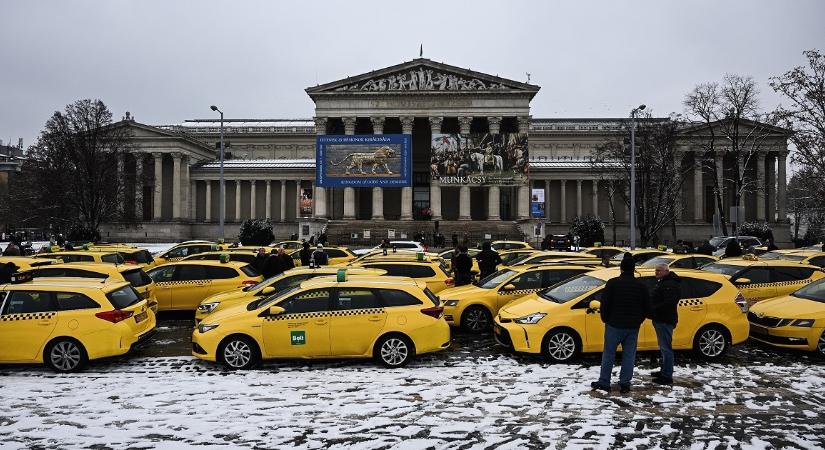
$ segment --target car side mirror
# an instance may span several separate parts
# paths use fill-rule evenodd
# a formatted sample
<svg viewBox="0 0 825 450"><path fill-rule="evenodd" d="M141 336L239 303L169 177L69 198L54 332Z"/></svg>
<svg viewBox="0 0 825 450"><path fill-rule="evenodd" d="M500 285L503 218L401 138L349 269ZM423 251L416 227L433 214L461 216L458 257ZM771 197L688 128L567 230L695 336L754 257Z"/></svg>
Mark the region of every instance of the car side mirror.
<svg viewBox="0 0 825 450"><path fill-rule="evenodd" d="M749 284L752 282L751 279L747 278L740 278L735 281L736 284Z"/></svg>
<svg viewBox="0 0 825 450"><path fill-rule="evenodd" d="M505 291L512 291L516 290L516 286L513 284L508 284L503 287L504 292Z"/></svg>
<svg viewBox="0 0 825 450"><path fill-rule="evenodd" d="M275 305L271 306L270 306L268 310L268 314L271 316L279 315L285 312L285 308Z"/></svg>
<svg viewBox="0 0 825 450"><path fill-rule="evenodd" d="M263 296L268 296L273 294L277 292L276 291L274 287L269 286L264 288L260 291L258 295Z"/></svg>
<svg viewBox="0 0 825 450"><path fill-rule="evenodd" d="M600 309L600 305L601 305L599 300L591 300L588 305L587 312L590 313L594 313L599 311Z"/></svg>

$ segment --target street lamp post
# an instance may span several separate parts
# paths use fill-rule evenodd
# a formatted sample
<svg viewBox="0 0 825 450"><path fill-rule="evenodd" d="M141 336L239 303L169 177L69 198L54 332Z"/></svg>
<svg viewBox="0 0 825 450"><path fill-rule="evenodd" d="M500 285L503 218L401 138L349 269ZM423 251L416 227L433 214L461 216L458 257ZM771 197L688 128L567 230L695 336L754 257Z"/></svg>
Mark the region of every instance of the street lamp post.
<svg viewBox="0 0 825 450"><path fill-rule="evenodd" d="M636 246L636 155L635 140L636 114L640 111L645 109L646 105L643 104L631 111L631 140L630 144L631 158L630 204L630 219L629 224L630 230L630 249L634 250Z"/></svg>
<svg viewBox="0 0 825 450"><path fill-rule="evenodd" d="M220 151L219 158L220 162L219 189L219 233L222 241L225 239L225 193L224 166L224 154L225 150L224 143L224 114L217 106L213 105L209 108L213 111L219 112L220 116Z"/></svg>

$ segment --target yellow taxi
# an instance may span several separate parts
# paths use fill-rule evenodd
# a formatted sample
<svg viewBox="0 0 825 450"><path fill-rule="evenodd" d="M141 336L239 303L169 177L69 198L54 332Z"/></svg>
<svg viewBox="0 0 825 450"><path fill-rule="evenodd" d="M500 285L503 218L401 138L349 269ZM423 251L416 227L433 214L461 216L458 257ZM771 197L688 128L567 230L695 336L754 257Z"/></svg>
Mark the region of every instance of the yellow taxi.
<svg viewBox="0 0 825 450"><path fill-rule="evenodd" d="M794 250L776 250L765 253L759 256L759 260L782 260L800 262L798 263L813 265L821 268L825 268L825 252L813 250L792 249Z"/></svg>
<svg viewBox="0 0 825 450"><path fill-rule="evenodd" d="M212 295L203 300L198 306L195 313L195 320L197 324L209 314L239 303L250 301L260 297L274 295L298 285L302 282L315 277L336 275L341 267L323 266L316 268L307 268L303 267L291 269L275 276L264 280L256 284L229 290ZM357 268L348 268L345 273L349 276L380 276L386 274L384 270Z"/></svg>
<svg viewBox="0 0 825 450"><path fill-rule="evenodd" d="M501 240L491 241L491 246L493 250L499 251L506 250L513 250L524 249L528 250L534 248L529 244L522 241Z"/></svg>
<svg viewBox="0 0 825 450"><path fill-rule="evenodd" d="M101 282L109 282L124 281L129 282L142 298L147 300L147 306L155 312L159 309L154 293L154 282L142 268L125 264L117 265L101 263L64 263L54 265L34 267L21 273L22 276L27 276L33 279L48 278L83 278L97 280Z"/></svg>
<svg viewBox="0 0 825 450"><path fill-rule="evenodd" d="M226 250L224 251L212 251L194 254L181 259L181 261L199 261L203 260L216 261L220 261L223 257L227 261L242 262L250 264L254 261L258 251L242 250Z"/></svg>
<svg viewBox="0 0 825 450"><path fill-rule="evenodd" d="M455 253L455 249L451 249L440 252L436 255L443 259L448 270L452 271L452 259ZM482 250L474 248L468 248L468 255L473 259L473 265L472 270L476 274L480 272L478 267L478 263L475 257Z"/></svg>
<svg viewBox="0 0 825 450"><path fill-rule="evenodd" d="M10 262L16 266L18 271L25 270L36 267L61 263L61 261L57 260L38 258L19 256L0 256L0 264L6 264Z"/></svg>
<svg viewBox="0 0 825 450"><path fill-rule="evenodd" d="M568 362L581 353L601 352L603 348L604 326L599 311L601 294L607 280L619 276L619 268L597 270L558 284L541 292L524 297L505 306L495 318L494 335L497 342L518 352L540 354L554 362ZM691 349L704 358L713 359L723 355L731 345L739 344L748 338L749 328L746 316L747 304L736 288L722 275L702 271L677 269L672 271L681 277L681 298L678 304L678 323L673 335L673 349ZM638 351L658 350L658 342L651 322L648 318L641 326L638 341ZM637 268L637 276L651 291L655 284L655 270L650 268Z"/></svg>
<svg viewBox="0 0 825 450"><path fill-rule="evenodd" d="M701 254L668 254L666 255L656 256L639 265L639 267L650 267L655 268L657 265L664 264L671 268L694 269L700 268L706 264L712 263L718 261L719 257Z"/></svg>
<svg viewBox="0 0 825 450"><path fill-rule="evenodd" d="M825 277L825 273L818 267L782 260L774 260L762 261L755 257L744 257L740 259L728 258L703 266L701 270L725 275L736 286L751 305L765 299L789 294L813 281Z"/></svg>
<svg viewBox="0 0 825 450"><path fill-rule="evenodd" d="M303 241L296 241L289 240L287 241L280 241L270 245L270 247L275 248L283 248L286 250L300 250L303 246Z"/></svg>
<svg viewBox="0 0 825 450"><path fill-rule="evenodd" d="M33 258L44 259L49 259L61 261L65 263L84 262L119 264L125 264L124 258L116 252L107 252L83 250L78 251L60 251L49 253L37 254Z"/></svg>
<svg viewBox="0 0 825 450"><path fill-rule="evenodd" d="M59 372L70 372L79 370L90 360L120 355L149 339L154 332L156 323L154 313L149 309L145 300L126 282L103 283L78 280L71 282L64 280L47 281L35 280L31 282L0 285L0 363L43 363Z"/></svg>
<svg viewBox="0 0 825 450"><path fill-rule="evenodd" d="M493 318L503 306L514 300L548 287L577 275L591 271L592 267L562 264L554 265L520 266L508 267L491 274L477 285L467 285L450 288L438 293L444 309L445 319L449 324L474 333L488 331L492 324Z"/></svg>
<svg viewBox="0 0 825 450"><path fill-rule="evenodd" d="M539 250L531 249L519 249L515 250L510 250L502 251L498 252L503 264L508 265L514 260L523 256L535 254L539 252Z"/></svg>
<svg viewBox="0 0 825 450"><path fill-rule="evenodd" d="M239 304L209 315L192 331L193 356L209 361L217 361L232 369L244 369L254 366L260 359L281 358L373 358L384 366L392 368L404 366L416 355L443 350L450 346L450 330L443 318L438 298L421 283L404 277L362 277L347 279L343 277L321 277L303 283L278 295L270 296L249 304Z"/></svg>
<svg viewBox="0 0 825 450"><path fill-rule="evenodd" d="M615 266L619 266L624 256L624 253L630 253L634 260L635 265L639 265L655 257L670 254L666 251L655 249L636 249L634 250L626 250L611 257L610 263Z"/></svg>
<svg viewBox="0 0 825 450"><path fill-rule="evenodd" d="M821 279L811 283L804 287L788 295L765 300L753 306L747 315L750 323L750 337L755 340L778 347L791 348L818 352L820 356L825 357L825 280Z"/></svg>
<svg viewBox="0 0 825 450"><path fill-rule="evenodd" d="M611 246L596 246L592 247L589 247L582 249L582 253L588 254L600 259L602 259L606 254L607 258L612 258L618 254L628 251L629 250L621 247Z"/></svg>
<svg viewBox="0 0 825 450"><path fill-rule="evenodd" d="M425 283L431 292L438 293L445 289L454 285L454 280L449 274L444 261L440 258L425 255L419 256L410 252L411 256L401 255L382 257L374 259L363 260L350 266L384 270L388 276L397 276L408 277Z"/></svg>
<svg viewBox="0 0 825 450"><path fill-rule="evenodd" d="M157 266L172 262L179 261L188 256L199 253L214 251L225 250L227 246L224 244L219 244L208 241L189 241L175 245L166 251L154 256L155 261Z"/></svg>
<svg viewBox="0 0 825 450"><path fill-rule="evenodd" d="M88 251L107 252L115 252L121 255L126 264L138 265L145 270L147 270L157 265L151 253L146 249L136 247L128 245L118 244L107 244L105 245L96 245L89 248Z"/></svg>
<svg viewBox="0 0 825 450"><path fill-rule="evenodd" d="M217 293L236 288L254 285L262 281L262 277L247 263L237 262L205 261L181 261L169 263L151 269L148 274L155 283L155 295L157 299L159 310L187 310L194 311L203 299Z"/></svg>
<svg viewBox="0 0 825 450"><path fill-rule="evenodd" d="M342 247L324 246L323 251L328 255L328 265L341 265L346 264L356 259L357 257L348 247ZM286 250L293 259L296 267L301 266L300 250L290 251L291 250ZM316 251L316 247L309 247L312 252Z"/></svg>
<svg viewBox="0 0 825 450"><path fill-rule="evenodd" d="M542 263L553 262L561 260L588 259L589 255L581 253L558 251L537 251L533 253L523 255L509 261L507 265L511 266L540 264Z"/></svg>

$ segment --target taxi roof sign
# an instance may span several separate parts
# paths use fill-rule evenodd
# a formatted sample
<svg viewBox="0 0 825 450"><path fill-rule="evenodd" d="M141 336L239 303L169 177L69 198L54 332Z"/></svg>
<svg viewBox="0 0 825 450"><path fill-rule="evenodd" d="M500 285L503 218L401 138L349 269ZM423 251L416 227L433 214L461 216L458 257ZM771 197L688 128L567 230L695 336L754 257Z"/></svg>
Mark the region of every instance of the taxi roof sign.
<svg viewBox="0 0 825 450"><path fill-rule="evenodd" d="M336 281L339 282L343 282L347 281L347 277L346 275L347 273L346 269L341 268L337 270L336 275Z"/></svg>

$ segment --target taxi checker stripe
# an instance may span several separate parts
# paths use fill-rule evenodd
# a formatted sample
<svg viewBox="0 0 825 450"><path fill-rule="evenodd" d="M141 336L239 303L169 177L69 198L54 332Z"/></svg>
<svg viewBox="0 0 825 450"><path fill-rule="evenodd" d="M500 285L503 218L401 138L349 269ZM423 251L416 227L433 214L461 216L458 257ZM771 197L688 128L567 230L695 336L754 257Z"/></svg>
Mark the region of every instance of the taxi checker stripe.
<svg viewBox="0 0 825 450"><path fill-rule="evenodd" d="M501 295L524 295L533 293L538 291L542 289L538 288L534 288L536 289L525 289L509 291L499 291L498 294Z"/></svg>
<svg viewBox="0 0 825 450"><path fill-rule="evenodd" d="M683 299L678 302L678 306L700 306L704 304L703 300L697 299Z"/></svg>
<svg viewBox="0 0 825 450"><path fill-rule="evenodd" d="M378 314L382 314L386 311L382 308L371 308L369 309L363 309L317 312L286 314L282 314L275 316L267 316L265 320L284 320L307 319L325 317L350 316L359 315Z"/></svg>
<svg viewBox="0 0 825 450"><path fill-rule="evenodd" d="M0 321L13 321L26 320L49 319L56 314L53 312L42 312L38 313L23 313L9 314L0 316Z"/></svg>
<svg viewBox="0 0 825 450"><path fill-rule="evenodd" d="M781 282L765 283L750 284L742 287L747 289L756 288L772 287L781 286L787 286L801 284L805 284L811 281L810 279L804 279L802 280L797 280Z"/></svg>

